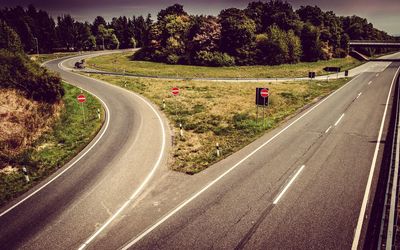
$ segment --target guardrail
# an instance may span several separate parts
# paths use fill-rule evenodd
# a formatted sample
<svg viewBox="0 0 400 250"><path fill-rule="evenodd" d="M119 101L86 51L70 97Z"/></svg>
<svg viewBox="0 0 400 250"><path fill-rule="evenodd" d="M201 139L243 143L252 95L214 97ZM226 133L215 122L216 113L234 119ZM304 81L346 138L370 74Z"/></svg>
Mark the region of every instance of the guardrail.
<svg viewBox="0 0 400 250"><path fill-rule="evenodd" d="M377 249L394 249L395 245L400 246L400 242L397 240L396 242L396 236L398 232L397 227L398 229L400 225L397 217L398 211L398 207L397 207L399 195L399 178L400 138L399 134L400 124L400 96L399 83L400 79L397 75L397 90L395 93L395 106L396 104L395 123L393 133L390 156L390 161L389 174L386 189L384 205L382 215L378 244Z"/></svg>

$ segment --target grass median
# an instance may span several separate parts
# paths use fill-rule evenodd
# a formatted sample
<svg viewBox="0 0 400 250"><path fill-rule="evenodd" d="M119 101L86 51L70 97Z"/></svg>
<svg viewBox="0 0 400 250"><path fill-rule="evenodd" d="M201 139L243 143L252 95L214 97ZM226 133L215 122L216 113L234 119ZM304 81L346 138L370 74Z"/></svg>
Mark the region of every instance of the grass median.
<svg viewBox="0 0 400 250"><path fill-rule="evenodd" d="M43 135L21 154L17 156L12 164L0 172L0 205L2 205L26 191L64 165L81 151L95 136L101 127L104 115L100 101L89 94L84 92L87 101L83 105L85 113L85 124L82 112L82 105L78 104L76 97L81 93L80 89L66 83L62 83L66 93L63 99L64 105L60 117L51 130ZM26 183L23 173L18 170L25 166L28 171L30 179L30 183ZM100 120L98 117L98 109L101 114Z"/></svg>
<svg viewBox="0 0 400 250"><path fill-rule="evenodd" d="M174 144L172 148L172 155L169 165L171 169L189 174L194 174L203 170L216 162L238 150L261 136L267 131L276 127L286 119L295 114L306 105L315 102L341 86L350 79L341 79L325 81L302 81L279 83L280 82L250 83L206 82L194 81L176 81L144 79L90 74L91 76L125 88L143 95L159 106L167 116L174 130ZM265 109L265 122L261 121L262 111L260 107L257 121L255 101L255 87L268 87L270 91L270 106ZM176 98L171 93L171 87L180 87L180 93ZM220 146L222 155L218 157L216 151L217 142ZM184 132L183 137L180 137L179 124L182 124Z"/></svg>
<svg viewBox="0 0 400 250"><path fill-rule="evenodd" d="M341 71L353 68L361 64L361 62L351 57L332 59L328 61L321 61L309 63L287 64L275 66L247 66L225 67L207 67L179 65L171 65L160 63L141 61L131 61L132 52L128 53L120 53L95 57L86 60L88 67L101 70L115 72L123 72L145 76L175 77L188 78L283 78L306 77L310 71L316 72L317 75L323 75L327 73L322 69L327 66L332 67L341 67Z"/></svg>

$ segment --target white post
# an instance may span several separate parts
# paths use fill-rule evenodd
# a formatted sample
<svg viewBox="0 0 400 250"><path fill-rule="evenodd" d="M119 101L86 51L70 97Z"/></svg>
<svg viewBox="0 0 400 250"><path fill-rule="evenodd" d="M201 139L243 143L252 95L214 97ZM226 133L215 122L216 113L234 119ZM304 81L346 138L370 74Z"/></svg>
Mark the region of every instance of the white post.
<svg viewBox="0 0 400 250"><path fill-rule="evenodd" d="M23 167L22 169L24 174L25 180L27 183L31 181L30 180L26 167Z"/></svg>
<svg viewBox="0 0 400 250"><path fill-rule="evenodd" d="M218 141L216 144L216 151L217 157L220 157L220 149Z"/></svg>
<svg viewBox="0 0 400 250"><path fill-rule="evenodd" d="M163 109L167 108L166 107L165 100L164 98L162 102L163 102Z"/></svg>
<svg viewBox="0 0 400 250"><path fill-rule="evenodd" d="M180 135L182 139L184 135L183 132L182 124L181 123L179 124L180 130Z"/></svg>
<svg viewBox="0 0 400 250"><path fill-rule="evenodd" d="M97 109L98 118L100 121L101 116L100 109Z"/></svg>

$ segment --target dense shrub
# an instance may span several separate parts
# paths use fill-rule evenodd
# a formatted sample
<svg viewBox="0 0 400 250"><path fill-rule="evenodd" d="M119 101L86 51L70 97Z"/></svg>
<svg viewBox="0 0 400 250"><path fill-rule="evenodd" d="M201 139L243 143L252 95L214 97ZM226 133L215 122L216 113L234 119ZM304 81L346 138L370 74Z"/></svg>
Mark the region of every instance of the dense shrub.
<svg viewBox="0 0 400 250"><path fill-rule="evenodd" d="M156 22L150 26L148 44L133 58L137 60L147 60L172 64L191 64L209 66L247 65L276 65L288 63L296 63L300 61L313 62L320 60L328 60L334 57L346 57L349 51L349 39L380 40L391 39L386 33L376 29L365 19L356 16L348 17L340 17L331 11L324 12L317 6L302 6L296 12L288 2L280 0L263 1L251 2L246 9L229 8L221 11L218 17L206 16L191 16L184 11L182 5L177 4L160 11Z"/></svg>
<svg viewBox="0 0 400 250"><path fill-rule="evenodd" d="M215 66L213 67L220 66L231 66L235 65L235 60L231 55L230 57L227 53L215 52L201 51L197 53L194 60L195 65L206 66Z"/></svg>
<svg viewBox="0 0 400 250"><path fill-rule="evenodd" d="M0 88L11 88L20 90L25 94L27 98L42 102L53 103L59 100L64 95L64 91L61 85L61 79L57 76L48 72L37 64L33 62L26 56L20 53L15 53L0 48Z"/></svg>

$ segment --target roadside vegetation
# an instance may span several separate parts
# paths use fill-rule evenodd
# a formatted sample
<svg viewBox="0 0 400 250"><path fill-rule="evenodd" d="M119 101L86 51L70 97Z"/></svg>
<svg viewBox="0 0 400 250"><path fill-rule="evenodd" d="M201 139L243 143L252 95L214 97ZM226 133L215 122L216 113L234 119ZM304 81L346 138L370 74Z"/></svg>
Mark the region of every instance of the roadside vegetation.
<svg viewBox="0 0 400 250"><path fill-rule="evenodd" d="M37 54L30 56L31 60L32 60L40 64L45 62L51 60L64 57L69 56L77 55L79 53L75 52L59 52L59 53L41 54L38 56Z"/></svg>
<svg viewBox="0 0 400 250"><path fill-rule="evenodd" d="M313 62L335 58L345 58L349 53L349 39L374 40L389 40L394 38L385 32L374 28L366 19L355 16L348 17L338 16L333 11L323 11L317 6L302 6L296 10L287 1L279 0L250 2L245 9L229 8L221 10L218 16L189 15L179 3L161 10L157 16L157 20L149 29L147 42L143 48L133 55L133 59L139 61L147 61L186 65L209 66L219 67L224 66L278 65L287 64L295 64L300 62ZM372 52L365 49L361 52L368 53Z"/></svg>
<svg viewBox="0 0 400 250"><path fill-rule="evenodd" d="M283 0L251 1L245 9L229 8L221 11L217 17L186 13L182 5L176 4L160 10L156 17L144 13L138 16L124 16L112 17L108 23L103 16L96 16L92 22L80 22L67 13L54 18L45 11L30 5L26 8L18 6L0 8L0 20L9 26L20 36L23 49L26 53L33 54L38 52L44 54L59 51L70 52L108 49L145 48L138 54L140 59L170 63L217 66L294 63L300 61L312 61L334 57L344 57L348 51L348 40L382 40L395 39L382 31L377 29L363 17L355 16L338 16L331 11L322 10L317 6L306 5L296 9ZM359 51L370 56L371 51L365 50ZM385 52L380 49L377 53Z"/></svg>
<svg viewBox="0 0 400 250"><path fill-rule="evenodd" d="M29 143L17 148L10 148L10 145L5 145L6 141L1 141L2 147L0 151L1 160L0 177L0 206L18 196L39 182L47 177L65 164L81 151L94 137L101 127L103 118L98 119L98 115L97 110L100 109L102 118L104 116L100 102L95 98L89 94L84 92L86 99L84 106L86 119L84 124L81 106L76 99L77 95L81 93L80 89L66 83L63 83L65 94L56 109L56 114L52 117L50 122L40 129L46 131L33 141L29 141ZM10 121L8 124L22 129L8 131L16 133L13 137L18 137L25 129L27 133L35 131L29 131L30 128L20 124L25 121L36 125L34 118L38 121L46 118L46 110L31 112L31 117L25 117L30 114L29 110L0 110L1 117L15 117L14 124ZM30 102L25 100L26 108L30 109L43 107L41 103L35 102ZM22 169L24 166L29 173L30 183L26 182ZM25 98L21 95L15 94L9 97L23 99ZM7 100L3 99L0 104L4 107ZM0 126L8 125L1 121Z"/></svg>
<svg viewBox="0 0 400 250"><path fill-rule="evenodd" d="M49 72L30 59L23 51L23 46L17 33L6 24L0 20L0 206L26 191L62 166L79 152L83 147L87 145L101 127L101 121L98 117L97 110L102 108L100 102L88 94L86 105L86 124L83 124L83 119L81 108L77 103L76 96L80 93L80 89L62 82L59 76ZM23 174L24 168L28 172L29 180Z"/></svg>
<svg viewBox="0 0 400 250"><path fill-rule="evenodd" d="M288 118L295 114L306 105L315 102L341 86L350 79L343 79L324 81L302 81L279 83L272 82L258 83L241 83L186 81L175 81L143 79L90 74L91 76L128 89L143 95L159 106L168 117L174 132L175 141L172 151L172 158L169 164L171 169L189 174L197 173L248 144L268 131L276 127ZM270 91L270 105L265 111L266 117L264 124L262 120L262 108L259 109L259 119L256 121L255 92L255 87L268 87ZM181 89L180 96L174 97L171 93L171 88L176 86ZM222 156L217 158L216 149L216 142L221 146ZM184 132L183 138L179 133L179 124L183 125ZM163 106L163 99L165 103L165 110Z"/></svg>
<svg viewBox="0 0 400 250"><path fill-rule="evenodd" d="M159 63L143 61L131 61L131 52L125 52L116 54L106 55L90 58L85 61L89 68L120 73L124 72L142 76L169 77L192 78L283 78L308 77L308 72L313 71L318 75L328 74L322 69L328 66L339 67L343 70L351 69L363 63L351 57L341 58L336 58L328 61L308 62L293 64L287 64L272 66L244 66L222 67L211 67L183 65L171 65L163 63Z"/></svg>

